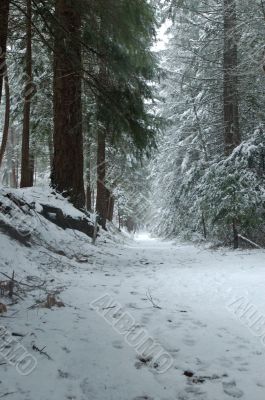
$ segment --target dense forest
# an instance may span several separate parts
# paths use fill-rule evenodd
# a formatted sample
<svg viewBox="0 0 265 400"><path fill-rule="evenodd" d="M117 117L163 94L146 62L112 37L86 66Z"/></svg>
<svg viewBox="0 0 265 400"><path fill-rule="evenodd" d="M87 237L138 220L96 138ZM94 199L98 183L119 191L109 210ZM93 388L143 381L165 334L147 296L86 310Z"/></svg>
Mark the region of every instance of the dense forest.
<svg viewBox="0 0 265 400"><path fill-rule="evenodd" d="M156 231L163 235L175 236L180 234L190 238L197 238L203 236L207 239L217 239L226 244L233 242L236 248L240 237L244 237L264 245L264 139L265 63L264 54L265 4L261 1L238 1L234 0L214 1L186 1L170 6L167 11L173 20L170 30L170 41L161 58L161 65L166 76L161 85L161 96L166 99L159 109L168 126L159 137L159 154L153 165L154 199L158 211L155 226Z"/></svg>
<svg viewBox="0 0 265 400"><path fill-rule="evenodd" d="M159 123L151 108L154 98L152 86L158 77L157 60L151 51L157 25L155 8L147 1L78 1L17 1L1 0L0 11L1 79L2 106L1 110L2 140L0 159L2 184L24 188L49 182L54 189L70 199L74 205L80 209L96 210L104 228L107 220L112 220L114 210L125 224L133 212L130 198L139 183L138 178L144 161L155 144L155 137Z"/></svg>
<svg viewBox="0 0 265 400"><path fill-rule="evenodd" d="M259 0L253 2L230 0L188 1L114 0L104 1L0 0L0 36L1 58L0 88L2 141L0 153L1 183L5 186L26 188L35 185L50 185L58 192L69 198L77 208L97 212L101 226L114 219L130 230L146 225L156 234L169 237L180 236L201 240L215 240L238 247L240 237L263 245L264 221L264 129L265 81L263 61L264 53L265 5ZM157 46L159 30L168 27L162 46Z"/></svg>
<svg viewBox="0 0 265 400"><path fill-rule="evenodd" d="M0 400L265 400L265 278L264 274L265 214L265 0L0 0Z"/></svg>

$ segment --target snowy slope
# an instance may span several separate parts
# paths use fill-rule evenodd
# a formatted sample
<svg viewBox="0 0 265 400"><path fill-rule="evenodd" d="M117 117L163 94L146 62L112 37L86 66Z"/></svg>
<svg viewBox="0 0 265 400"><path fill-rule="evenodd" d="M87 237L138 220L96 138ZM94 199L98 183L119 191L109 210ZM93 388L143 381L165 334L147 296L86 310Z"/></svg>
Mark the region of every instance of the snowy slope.
<svg viewBox="0 0 265 400"><path fill-rule="evenodd" d="M0 234L1 270L10 275L15 269L17 279L32 285L46 282L43 287L25 291L17 304L10 306L1 322L9 331L26 335L16 339L37 359L37 366L29 376L23 376L17 372L16 368L8 364L0 365L1 374L0 395L12 400L61 400L65 399L88 400L174 400L222 400L236 398L247 400L263 400L265 393L265 350L260 338L256 337L246 325L246 321L240 320L233 312L233 301L243 297L248 298L261 312L265 313L265 286L264 251L236 252L226 250L212 251L185 244L179 244L140 237L135 242L117 234L114 242L110 233L100 239L97 246L93 246L86 236L70 230L64 231L52 225L40 228L44 245L39 242L28 248ZM129 345L114 327L114 320L118 320L123 310L133 317L138 327L143 329L172 357L173 365L165 373L160 373L153 363L141 359L135 348ZM36 302L45 300L47 293L54 293L64 302L65 307L48 309L34 306ZM114 306L108 308L108 321L94 308L95 300L108 296L112 299ZM7 362L4 357L0 358L0 364ZM122 305L122 311L117 309L116 304ZM53 249L59 249L62 254L55 253ZM43 350L44 354L40 354L36 349ZM11 302L2 298L5 303Z"/></svg>

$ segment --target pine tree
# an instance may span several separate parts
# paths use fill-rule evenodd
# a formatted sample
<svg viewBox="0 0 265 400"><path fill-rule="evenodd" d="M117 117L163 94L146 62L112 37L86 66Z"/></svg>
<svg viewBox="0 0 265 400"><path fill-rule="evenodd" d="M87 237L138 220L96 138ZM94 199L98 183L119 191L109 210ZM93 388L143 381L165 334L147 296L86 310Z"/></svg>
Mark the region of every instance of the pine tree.
<svg viewBox="0 0 265 400"><path fill-rule="evenodd" d="M95 43L90 45L98 50L94 57L98 70L96 81L101 83L96 92L96 111L95 128L97 132L98 152L98 159L97 196L96 209L100 217L101 222L104 227L109 216L109 210L113 208L113 197L107 185L107 165L105 157L107 143L118 146L123 135L132 137L135 148L143 151L154 144L155 126L153 117L146 107L145 100L152 98L152 92L149 82L155 78L156 64L150 50L154 34L155 15L148 2L109 1L107 4L98 2L93 5L97 11L95 15L96 19L92 25L96 34ZM85 30L85 38L91 39L91 21ZM137 18L137 14L141 11L142 19ZM118 26L116 20L120 21Z"/></svg>
<svg viewBox="0 0 265 400"><path fill-rule="evenodd" d="M238 88L238 60L237 37L237 17L236 4L235 0L224 0L224 136L225 154L228 155L240 144L241 140L239 121L239 111Z"/></svg>
<svg viewBox="0 0 265 400"><path fill-rule="evenodd" d="M53 187L57 190L70 198L74 205L78 208L83 208L85 203L83 168L82 106L81 97L81 83L82 79L81 56L81 29L82 17L81 19L82 2L71 0L56 0L56 16L54 54L54 157L52 174L51 178Z"/></svg>
<svg viewBox="0 0 265 400"><path fill-rule="evenodd" d="M6 58L7 46L8 26L9 14L10 0L1 0L0 5L0 105L1 103L2 94L3 88L3 83L4 77L6 73Z"/></svg>
<svg viewBox="0 0 265 400"><path fill-rule="evenodd" d="M262 240L258 232L261 222L264 183L261 177L262 143L265 117L264 112L264 87L265 80L261 70L263 47L264 18L261 5L257 3L226 1L222 3L213 0L205 4L186 1L180 4L178 9L172 2L166 15L173 15L170 44L162 56L162 66L166 72L166 77L162 82L162 94L166 101L160 105L161 113L168 123L163 136L159 140L159 152L152 168L152 177L154 181L155 212L153 228L158 233L171 236L206 237L210 239L221 239L224 243L238 245L238 232L258 241Z"/></svg>
<svg viewBox="0 0 265 400"><path fill-rule="evenodd" d="M31 111L31 99L33 90L33 86L32 79L33 81L32 70L32 7L31 0L27 0L26 25L26 67L25 72L26 78L24 96L23 122L22 143L21 170L21 181L20 185L22 188L27 187L33 187L34 167L34 162L30 153L30 133Z"/></svg>

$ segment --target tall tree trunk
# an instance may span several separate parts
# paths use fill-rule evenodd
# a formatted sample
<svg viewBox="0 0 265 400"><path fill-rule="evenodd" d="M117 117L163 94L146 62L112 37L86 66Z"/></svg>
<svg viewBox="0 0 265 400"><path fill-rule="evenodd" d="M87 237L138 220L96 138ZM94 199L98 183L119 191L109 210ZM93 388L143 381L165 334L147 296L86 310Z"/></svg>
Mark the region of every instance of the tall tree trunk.
<svg viewBox="0 0 265 400"><path fill-rule="evenodd" d="M87 182L86 193L86 208L88 211L92 211L92 195L90 183Z"/></svg>
<svg viewBox="0 0 265 400"><path fill-rule="evenodd" d="M83 175L84 167L82 126L81 75L81 21L80 8L81 4L80 0L56 0L56 5L55 14L58 22L55 27L54 82L54 153L53 168L51 176L51 182L53 187L58 191L69 198L77 208L81 208L85 207L85 202L84 179Z"/></svg>
<svg viewBox="0 0 265 400"><path fill-rule="evenodd" d="M113 220L114 210L115 200L113 195L111 193L110 199L109 197L108 212L108 217L107 217L110 222L114 221Z"/></svg>
<svg viewBox="0 0 265 400"><path fill-rule="evenodd" d="M8 140L9 127L10 117L10 94L8 77L7 72L4 79L5 81L5 93L6 97L5 116L4 127L3 132L1 145L0 152L0 169L1 167L6 148Z"/></svg>
<svg viewBox="0 0 265 400"><path fill-rule="evenodd" d="M105 195L106 207L105 216L106 214L106 219L110 221L109 217L110 213L110 207L111 193L109 189L107 188L105 188Z"/></svg>
<svg viewBox="0 0 265 400"><path fill-rule="evenodd" d="M238 249L239 247L239 239L237 226L237 222L234 218L233 223L233 239L234 249Z"/></svg>
<svg viewBox="0 0 265 400"><path fill-rule="evenodd" d="M48 148L49 156L50 170L52 170L53 162L53 139L52 134L53 133L49 132L48 137Z"/></svg>
<svg viewBox="0 0 265 400"><path fill-rule="evenodd" d="M11 187L16 188L18 187L18 161L19 155L17 149L17 134L16 130L11 127L10 128L9 140L10 148L11 168L11 172L10 185Z"/></svg>
<svg viewBox="0 0 265 400"><path fill-rule="evenodd" d="M30 182L32 183L31 186L35 185L34 184L34 181L36 184L36 180L37 172L35 169L37 162L35 155L35 144L31 147L30 152L29 166Z"/></svg>
<svg viewBox="0 0 265 400"><path fill-rule="evenodd" d="M8 28L9 10L10 0L0 0L0 105L1 103L3 87L3 83L4 77L6 73L6 58L7 44Z"/></svg>
<svg viewBox="0 0 265 400"><path fill-rule="evenodd" d="M111 191L107 188L105 188L106 204L106 219L111 222L112 222L113 218L114 208L114 197Z"/></svg>
<svg viewBox="0 0 265 400"><path fill-rule="evenodd" d="M32 7L31 0L27 0L27 18L26 23L27 27L26 42L26 79L24 98L23 124L22 143L21 171L21 180L20 187L32 187L33 183L34 171L32 174L32 167L30 151L30 119L31 109L32 85L32 24Z"/></svg>
<svg viewBox="0 0 265 400"><path fill-rule="evenodd" d="M104 230L106 227L106 207L107 199L105 183L106 175L106 139L105 132L98 132L98 139L97 162L97 193L96 206L96 210L99 216L99 221Z"/></svg>
<svg viewBox="0 0 265 400"><path fill-rule="evenodd" d="M207 239L207 231L205 219L204 213L202 213L202 222L203 230L204 238Z"/></svg>
<svg viewBox="0 0 265 400"><path fill-rule="evenodd" d="M89 140L87 138L85 148L86 148L85 152L86 158L85 156L85 161L86 167L85 165L86 184L86 208L88 211L92 211L92 200L91 181L91 144Z"/></svg>
<svg viewBox="0 0 265 400"><path fill-rule="evenodd" d="M225 155L227 156L231 154L236 147L240 144L241 140L239 121L239 107L238 84L238 60L237 37L237 11L236 0L224 0L224 62L223 66L224 70L224 141ZM233 226L233 236L234 246L235 250L239 246L237 225L234 219Z"/></svg>
<svg viewBox="0 0 265 400"><path fill-rule="evenodd" d="M223 63L224 73L224 140L225 154L228 155L239 145L241 141L239 121L239 110L238 87L238 66L237 35L236 31L237 27L236 0L224 0L224 61Z"/></svg>

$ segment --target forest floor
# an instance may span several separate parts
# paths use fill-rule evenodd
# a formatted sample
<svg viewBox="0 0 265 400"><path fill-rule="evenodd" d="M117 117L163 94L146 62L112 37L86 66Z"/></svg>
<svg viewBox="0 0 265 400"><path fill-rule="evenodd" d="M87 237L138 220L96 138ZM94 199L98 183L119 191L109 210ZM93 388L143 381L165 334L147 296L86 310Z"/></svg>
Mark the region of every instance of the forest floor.
<svg viewBox="0 0 265 400"><path fill-rule="evenodd" d="M221 400L239 398L246 400L265 400L265 348L254 324L250 324L251 316L247 314L250 304L256 316L260 314L259 327L262 331L262 316L265 311L265 251L248 251L212 250L187 244L150 239L146 236L140 236L134 240L100 242L97 246L86 245L86 258L77 262L64 256L49 254L39 248L25 248L0 235L2 263L6 268L6 273L10 274L15 264L18 276L38 275L38 283L44 278L56 291L66 307L49 309L30 307L43 298L45 294L36 289L30 292L8 310L1 322L12 333L21 333L24 337L15 337L36 360L36 369L26 377L22 375L0 356L0 398L23 400L174 400ZM168 368L158 364L162 359L156 354L148 356L124 335L133 329L129 325L134 320L134 329L143 332L157 343L169 362ZM123 315L126 311L127 323L115 325Z"/></svg>

